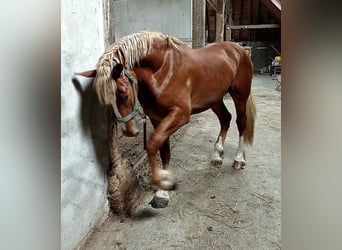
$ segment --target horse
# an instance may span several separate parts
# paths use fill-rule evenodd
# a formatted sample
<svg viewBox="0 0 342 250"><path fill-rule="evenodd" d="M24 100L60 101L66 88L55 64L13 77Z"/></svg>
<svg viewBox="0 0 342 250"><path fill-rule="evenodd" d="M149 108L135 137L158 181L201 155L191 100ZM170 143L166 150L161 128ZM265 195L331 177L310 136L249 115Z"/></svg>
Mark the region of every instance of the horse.
<svg viewBox="0 0 342 250"><path fill-rule="evenodd" d="M232 116L226 107L223 101L224 96L229 93L235 105L237 117L236 121L239 133L239 140L236 154L233 165L234 169L244 169L246 164L245 151L245 145L253 145L254 128L256 113L255 103L251 89L253 73L253 67L250 57L240 45L232 42L224 42L211 44L201 48L192 49L177 38L163 33L142 31L126 36L109 46L97 62L96 69L75 74L87 77L95 77L93 85L100 102L106 105L112 105L117 121L125 124L124 135L129 136L136 136L139 132L138 116L139 112L138 102L142 107L144 113L149 117L154 129L147 141L146 149L149 164L151 171L150 183L158 188L152 203L152 207L165 207L169 199L168 191L176 189L176 183L172 173L170 161L171 155L169 137L181 127L189 122L191 115L210 109L215 113L220 123L220 131L215 143L211 163L217 166L222 165L224 151L223 147ZM159 151L162 164L162 169L159 165L158 152Z"/></svg>

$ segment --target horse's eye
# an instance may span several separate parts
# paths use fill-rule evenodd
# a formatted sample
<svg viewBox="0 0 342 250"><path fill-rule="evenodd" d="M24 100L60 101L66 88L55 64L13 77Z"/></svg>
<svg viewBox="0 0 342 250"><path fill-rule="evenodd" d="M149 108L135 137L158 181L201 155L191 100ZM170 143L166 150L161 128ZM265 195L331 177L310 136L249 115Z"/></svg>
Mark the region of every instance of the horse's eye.
<svg viewBox="0 0 342 250"><path fill-rule="evenodd" d="M128 95L120 95L121 99L125 101L129 100L128 99Z"/></svg>

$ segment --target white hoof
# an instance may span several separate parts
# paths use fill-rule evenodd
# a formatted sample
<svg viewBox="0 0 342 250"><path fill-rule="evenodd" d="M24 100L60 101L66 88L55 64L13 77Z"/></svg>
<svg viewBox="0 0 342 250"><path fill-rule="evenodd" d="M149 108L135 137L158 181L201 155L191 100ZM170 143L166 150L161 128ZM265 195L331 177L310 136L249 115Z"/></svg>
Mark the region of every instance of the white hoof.
<svg viewBox="0 0 342 250"><path fill-rule="evenodd" d="M246 168L245 167L245 162L241 161L240 162L236 161L235 160L232 166L234 168L238 170Z"/></svg>
<svg viewBox="0 0 342 250"><path fill-rule="evenodd" d="M155 195L152 200L151 200L149 204L154 208L164 208L168 205L170 198L169 193L168 191L158 190L155 194Z"/></svg>
<svg viewBox="0 0 342 250"><path fill-rule="evenodd" d="M168 199L170 199L169 192L167 191L159 190L155 193L155 197L166 199L170 200Z"/></svg>
<svg viewBox="0 0 342 250"><path fill-rule="evenodd" d="M238 162L244 162L245 164L245 152L238 150L238 151L234 160Z"/></svg>
<svg viewBox="0 0 342 250"><path fill-rule="evenodd" d="M218 166L222 165L223 161L223 160L220 156L218 152L215 151L212 156L211 163L213 166Z"/></svg>

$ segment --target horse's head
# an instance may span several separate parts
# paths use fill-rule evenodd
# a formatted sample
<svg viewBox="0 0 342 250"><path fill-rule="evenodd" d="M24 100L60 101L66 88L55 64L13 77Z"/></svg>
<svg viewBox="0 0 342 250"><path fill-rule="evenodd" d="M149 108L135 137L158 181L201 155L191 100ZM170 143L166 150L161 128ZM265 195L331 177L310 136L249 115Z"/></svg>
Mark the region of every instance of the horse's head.
<svg viewBox="0 0 342 250"><path fill-rule="evenodd" d="M116 89L115 98L113 98L112 106L113 106L115 116L117 121L125 124L125 128L123 131L124 135L129 136L137 136L140 130L139 127L139 122L136 115L139 113L139 108L138 104L137 93L138 87L135 73L132 71L130 72L124 69L122 64L116 64L113 68L112 73L112 77L116 83Z"/></svg>
<svg viewBox="0 0 342 250"><path fill-rule="evenodd" d="M124 69L123 65L118 63L114 65L111 74L112 81L114 81L115 87L114 95L112 93L111 96L110 101L105 101L106 104L111 104L113 108L114 112L115 118L119 123L124 123L125 127L123 130L124 135L129 137L133 136L137 136L140 131L139 126L139 121L136 115L139 113L139 109L137 95L138 87L135 73L132 71L128 71ZM87 77L94 77L99 73L94 70L78 73L75 74L80 75ZM97 94L100 95L100 93L109 93L104 91L97 91ZM106 88L110 90L110 86L105 86L101 85ZM104 99L102 96L99 96L100 101Z"/></svg>

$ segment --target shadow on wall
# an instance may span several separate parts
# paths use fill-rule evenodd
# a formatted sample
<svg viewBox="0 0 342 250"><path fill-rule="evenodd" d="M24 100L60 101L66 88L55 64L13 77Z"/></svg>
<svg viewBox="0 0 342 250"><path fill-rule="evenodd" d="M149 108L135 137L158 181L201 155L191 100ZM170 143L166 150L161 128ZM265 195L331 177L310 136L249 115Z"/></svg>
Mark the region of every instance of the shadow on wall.
<svg viewBox="0 0 342 250"><path fill-rule="evenodd" d="M107 111L106 107L100 104L96 94L93 90L92 86L93 80L89 81L85 81L81 84L80 80L73 76L72 81L74 86L80 96L81 103L80 114L80 119L82 123L82 128L84 135L91 138L98 165L100 165L105 173L106 173L108 166L108 160L109 152L107 134Z"/></svg>

